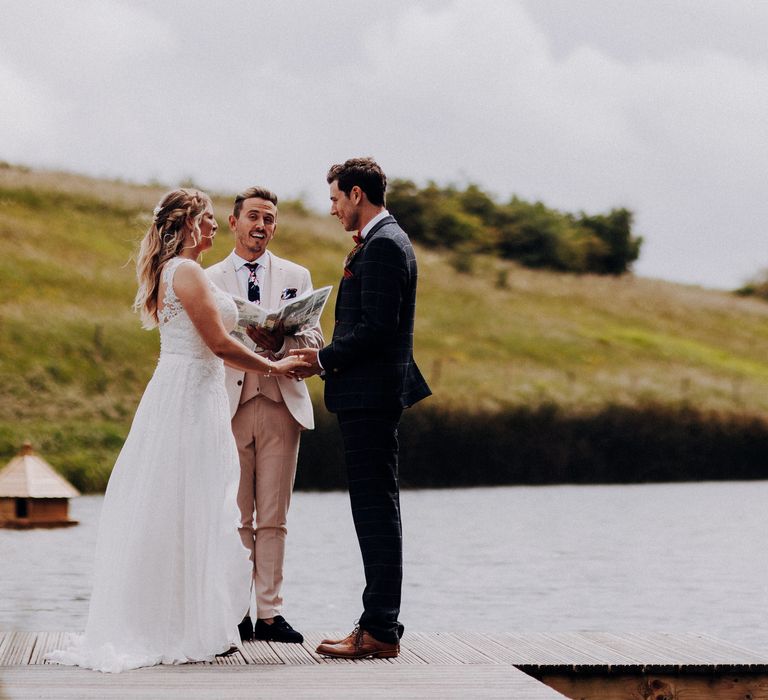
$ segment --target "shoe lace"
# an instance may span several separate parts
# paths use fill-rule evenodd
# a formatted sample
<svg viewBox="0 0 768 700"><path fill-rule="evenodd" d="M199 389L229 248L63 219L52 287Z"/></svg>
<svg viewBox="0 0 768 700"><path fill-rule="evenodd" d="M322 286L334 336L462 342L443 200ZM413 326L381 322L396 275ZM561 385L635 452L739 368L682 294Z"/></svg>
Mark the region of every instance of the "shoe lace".
<svg viewBox="0 0 768 700"><path fill-rule="evenodd" d="M287 630L293 630L290 624L281 616L276 616L273 623L276 629Z"/></svg>
<svg viewBox="0 0 768 700"><path fill-rule="evenodd" d="M355 635L355 648L359 649L362 645L362 639L364 631L357 623L352 633Z"/></svg>

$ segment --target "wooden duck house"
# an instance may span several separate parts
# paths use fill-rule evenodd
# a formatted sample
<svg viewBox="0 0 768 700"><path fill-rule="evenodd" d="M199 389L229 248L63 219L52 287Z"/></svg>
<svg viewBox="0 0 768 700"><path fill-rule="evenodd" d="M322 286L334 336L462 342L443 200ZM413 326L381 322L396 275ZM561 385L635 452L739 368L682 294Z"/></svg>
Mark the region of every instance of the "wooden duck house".
<svg viewBox="0 0 768 700"><path fill-rule="evenodd" d="M81 494L45 461L33 451L31 444L27 442L23 446L21 452L8 463L0 472L0 527L11 528L57 527L75 525L78 521L70 520L68 514L69 498L76 497Z"/></svg>

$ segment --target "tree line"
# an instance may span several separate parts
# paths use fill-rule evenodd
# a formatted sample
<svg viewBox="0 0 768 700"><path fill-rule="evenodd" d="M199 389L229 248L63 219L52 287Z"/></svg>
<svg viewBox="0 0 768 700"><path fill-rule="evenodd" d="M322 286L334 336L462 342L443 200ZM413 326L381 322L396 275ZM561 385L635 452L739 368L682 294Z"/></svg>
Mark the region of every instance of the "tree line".
<svg viewBox="0 0 768 700"><path fill-rule="evenodd" d="M461 189L454 186L441 187L430 181L424 188L407 179L395 179L388 184L387 206L412 239L428 247L451 249L461 254L486 253L513 260L529 268L542 268L568 272L620 275L630 270L632 263L638 259L643 239L632 232L633 213L625 208L614 208L606 214L589 215L585 213L573 214L552 209L540 202L528 202L514 195L508 202L498 202L474 183Z"/></svg>

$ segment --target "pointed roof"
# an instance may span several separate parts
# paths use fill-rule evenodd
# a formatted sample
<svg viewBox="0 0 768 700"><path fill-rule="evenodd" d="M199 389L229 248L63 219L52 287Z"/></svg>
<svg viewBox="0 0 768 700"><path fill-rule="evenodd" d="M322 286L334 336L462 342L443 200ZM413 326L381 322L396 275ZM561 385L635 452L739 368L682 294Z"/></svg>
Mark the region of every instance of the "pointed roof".
<svg viewBox="0 0 768 700"><path fill-rule="evenodd" d="M79 496L80 492L54 470L47 462L35 454L30 443L25 442L20 453L9 462L0 472L0 497L37 498L67 498Z"/></svg>

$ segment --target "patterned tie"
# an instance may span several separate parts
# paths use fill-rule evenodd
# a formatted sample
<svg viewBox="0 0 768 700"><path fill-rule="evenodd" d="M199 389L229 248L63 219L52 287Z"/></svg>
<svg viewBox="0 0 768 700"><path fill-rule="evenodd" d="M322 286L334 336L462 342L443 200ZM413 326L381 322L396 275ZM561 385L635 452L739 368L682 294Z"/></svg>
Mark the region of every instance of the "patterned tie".
<svg viewBox="0 0 768 700"><path fill-rule="evenodd" d="M256 272L259 263L245 263L245 267L249 269L248 282L248 300L255 303L260 303L260 289L257 281Z"/></svg>
<svg viewBox="0 0 768 700"><path fill-rule="evenodd" d="M355 244L353 248L347 255L344 262L344 278L348 279L354 276L349 267L349 265L363 245L364 239L358 234L354 234L352 238Z"/></svg>

